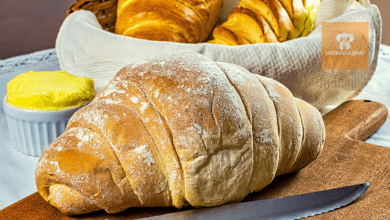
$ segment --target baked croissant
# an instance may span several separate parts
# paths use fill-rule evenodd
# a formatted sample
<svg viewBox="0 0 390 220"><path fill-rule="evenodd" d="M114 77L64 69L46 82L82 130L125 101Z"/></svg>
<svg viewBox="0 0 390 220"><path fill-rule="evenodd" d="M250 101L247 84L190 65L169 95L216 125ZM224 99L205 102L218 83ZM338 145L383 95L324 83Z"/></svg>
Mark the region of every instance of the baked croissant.
<svg viewBox="0 0 390 220"><path fill-rule="evenodd" d="M222 9L223 0L146 0L118 0L117 7L117 18L115 26L115 33L136 38L159 41L169 41L185 43L199 43L204 41L210 34L217 20Z"/></svg>
<svg viewBox="0 0 390 220"><path fill-rule="evenodd" d="M321 0L240 0L239 6L232 9L226 22L216 27L213 31L213 35L214 39L209 41L209 43L228 45L239 45L261 43L272 43L281 42L294 39L300 37L307 36L313 30L317 11Z"/></svg>
<svg viewBox="0 0 390 220"><path fill-rule="evenodd" d="M183 206L205 207L240 201L251 192L259 191L272 182L276 176L303 168L316 158L323 149L325 137L324 123L318 110L306 102L294 97L286 87L271 79L251 73L239 66L221 62L215 62L204 56L196 53L181 53L179 54L154 57L125 67L112 79L108 86L99 93L90 104L77 111L71 118L64 133L48 146L39 159L36 170L36 182L38 191L43 198L65 214L80 214L104 209L108 213L120 212L130 207Z"/></svg>

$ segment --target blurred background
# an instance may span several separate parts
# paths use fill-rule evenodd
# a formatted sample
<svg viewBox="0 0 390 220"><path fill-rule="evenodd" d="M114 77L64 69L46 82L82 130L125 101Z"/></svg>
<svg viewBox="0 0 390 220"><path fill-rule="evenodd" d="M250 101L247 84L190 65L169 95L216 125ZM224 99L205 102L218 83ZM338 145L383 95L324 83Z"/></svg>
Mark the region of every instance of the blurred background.
<svg viewBox="0 0 390 220"><path fill-rule="evenodd" d="M45 49L54 48L57 34L62 23L65 18L67 9L76 0L0 0L0 59L4 59L15 56L26 54ZM378 6L381 13L383 28L382 43L390 46L390 1L386 0L371 0L372 3Z"/></svg>

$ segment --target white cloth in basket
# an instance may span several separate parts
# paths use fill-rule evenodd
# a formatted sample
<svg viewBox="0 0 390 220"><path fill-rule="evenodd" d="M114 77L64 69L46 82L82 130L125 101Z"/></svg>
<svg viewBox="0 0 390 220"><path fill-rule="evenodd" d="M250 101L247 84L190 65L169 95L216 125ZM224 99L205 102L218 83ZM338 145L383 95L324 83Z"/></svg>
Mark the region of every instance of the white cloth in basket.
<svg viewBox="0 0 390 220"><path fill-rule="evenodd" d="M253 73L272 78L280 82L290 89L294 96L302 99L310 103L320 110L330 105L337 105L357 95L364 87L373 75L377 65L378 54L382 31L380 14L378 8L365 0L359 3L353 0L322 0L317 16L316 28L309 36L281 43L244 45L240 46L228 46L203 43L191 44L151 41L133 38L114 34L103 30L97 20L94 14L88 11L77 11L68 16L63 23L57 36L56 49L61 68L74 75L94 78L95 86L97 92L104 88L120 69L131 63L156 55L191 51L200 53L216 61L228 62L240 65ZM369 22L369 68L360 70L330 70L321 68L322 32L322 25L324 21L341 22ZM232 7L238 5L238 0L226 0L220 18L225 21Z"/></svg>

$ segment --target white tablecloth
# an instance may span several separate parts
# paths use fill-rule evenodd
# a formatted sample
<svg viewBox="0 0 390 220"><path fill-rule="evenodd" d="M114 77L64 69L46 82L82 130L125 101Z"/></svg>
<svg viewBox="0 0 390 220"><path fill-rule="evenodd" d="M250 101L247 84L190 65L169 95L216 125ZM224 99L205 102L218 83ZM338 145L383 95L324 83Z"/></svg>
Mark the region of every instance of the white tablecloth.
<svg viewBox="0 0 390 220"><path fill-rule="evenodd" d="M0 210L5 207L12 204L37 191L35 183L35 167L39 158L24 155L15 150L11 142L1 102L0 103ZM36 71L51 70L58 70L60 69L56 53L54 49L50 49L33 53L4 60L0 60L0 101L6 94L6 86L7 82L17 75L32 70ZM379 102L385 105L390 110L390 47L385 45L381 45L381 49L379 55L378 67L373 77L366 87L356 99L367 99ZM387 120L385 124L374 134L366 140L366 142L387 147L390 147L390 120Z"/></svg>

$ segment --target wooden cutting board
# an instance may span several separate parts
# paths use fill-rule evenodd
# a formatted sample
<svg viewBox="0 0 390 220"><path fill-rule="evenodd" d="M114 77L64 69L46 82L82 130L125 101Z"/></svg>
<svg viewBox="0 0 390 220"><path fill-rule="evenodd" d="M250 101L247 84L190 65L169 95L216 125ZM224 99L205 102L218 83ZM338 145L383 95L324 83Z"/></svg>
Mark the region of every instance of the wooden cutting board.
<svg viewBox="0 0 390 220"><path fill-rule="evenodd" d="M251 201L306 193L368 182L372 184L363 195L350 205L333 211L312 217L307 219L390 219L390 149L362 142L377 130L387 119L388 111L384 105L374 102L359 100L346 102L323 117L326 127L326 140L324 150L316 160L298 172L277 177L272 183L260 192L248 195L244 201ZM0 219L59 219L109 219L113 220L141 218L178 211L174 208L131 208L122 213L109 215L102 211L73 217L63 215L56 209L43 200L37 192L0 211ZM191 209L188 207L181 210Z"/></svg>

